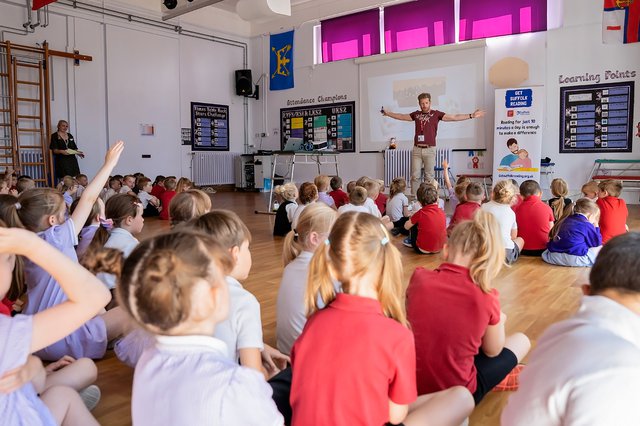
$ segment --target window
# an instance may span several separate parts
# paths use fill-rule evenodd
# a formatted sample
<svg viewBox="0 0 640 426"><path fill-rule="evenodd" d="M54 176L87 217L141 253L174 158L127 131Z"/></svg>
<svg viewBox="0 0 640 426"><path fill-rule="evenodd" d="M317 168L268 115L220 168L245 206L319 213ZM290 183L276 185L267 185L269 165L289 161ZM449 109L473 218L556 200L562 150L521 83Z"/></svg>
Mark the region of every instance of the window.
<svg viewBox="0 0 640 426"><path fill-rule="evenodd" d="M460 0L459 40L462 41L506 35L543 31L547 30L547 0Z"/></svg>
<svg viewBox="0 0 640 426"><path fill-rule="evenodd" d="M323 63L346 59L379 54L380 48L379 9L372 10L321 21L321 39L322 61Z"/></svg>
<svg viewBox="0 0 640 426"><path fill-rule="evenodd" d="M384 32L385 52L394 52L439 45L454 43L455 35L454 0L417 0L417 1L384 8Z"/></svg>

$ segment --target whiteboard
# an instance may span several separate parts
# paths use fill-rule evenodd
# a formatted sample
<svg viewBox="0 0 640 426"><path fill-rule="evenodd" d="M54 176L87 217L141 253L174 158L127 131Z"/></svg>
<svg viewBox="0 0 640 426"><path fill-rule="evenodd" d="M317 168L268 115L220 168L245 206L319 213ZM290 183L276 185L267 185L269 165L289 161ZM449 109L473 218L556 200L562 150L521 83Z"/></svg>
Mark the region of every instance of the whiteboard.
<svg viewBox="0 0 640 426"><path fill-rule="evenodd" d="M361 136L359 146L360 151L380 151L388 146L390 138L395 137L401 147L409 147L413 145L414 131L414 123L383 117L380 111L382 106L387 111L408 114L419 109L417 97L422 92L431 93L432 108L451 114L468 114L479 108L484 109L485 46L427 53L415 56L359 63L359 75ZM440 122L437 135L437 143L439 148L453 148L476 149L485 148L484 119L455 122Z"/></svg>

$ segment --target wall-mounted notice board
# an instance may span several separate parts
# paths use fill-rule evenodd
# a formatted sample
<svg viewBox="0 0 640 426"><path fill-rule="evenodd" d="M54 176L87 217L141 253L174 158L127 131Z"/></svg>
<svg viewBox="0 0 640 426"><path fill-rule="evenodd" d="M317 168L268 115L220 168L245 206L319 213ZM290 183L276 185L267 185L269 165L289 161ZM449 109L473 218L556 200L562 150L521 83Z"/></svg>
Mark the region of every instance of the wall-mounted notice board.
<svg viewBox="0 0 640 426"><path fill-rule="evenodd" d="M191 140L192 150L199 151L229 151L229 109L228 105L221 105L191 102Z"/></svg>
<svg viewBox="0 0 640 426"><path fill-rule="evenodd" d="M632 152L634 81L626 82L581 86L560 87L560 153L599 152Z"/></svg>
<svg viewBox="0 0 640 426"><path fill-rule="evenodd" d="M281 121L281 150L286 151L305 151L326 150L344 152L355 152L355 102L340 103L280 109Z"/></svg>

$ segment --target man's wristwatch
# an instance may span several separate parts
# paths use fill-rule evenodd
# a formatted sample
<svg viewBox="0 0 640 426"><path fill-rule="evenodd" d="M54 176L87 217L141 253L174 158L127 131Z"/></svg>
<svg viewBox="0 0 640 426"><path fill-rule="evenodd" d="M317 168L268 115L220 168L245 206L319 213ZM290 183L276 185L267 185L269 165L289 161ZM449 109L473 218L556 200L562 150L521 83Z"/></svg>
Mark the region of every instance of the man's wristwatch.
<svg viewBox="0 0 640 426"><path fill-rule="evenodd" d="M469 119L473 119L473 114L469 114Z"/></svg>

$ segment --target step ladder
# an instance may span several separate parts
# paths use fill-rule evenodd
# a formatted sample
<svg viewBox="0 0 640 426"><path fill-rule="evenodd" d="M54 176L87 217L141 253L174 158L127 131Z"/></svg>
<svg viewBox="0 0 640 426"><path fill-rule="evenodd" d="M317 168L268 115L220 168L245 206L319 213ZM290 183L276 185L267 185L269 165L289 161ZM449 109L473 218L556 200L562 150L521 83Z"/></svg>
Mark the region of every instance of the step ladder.
<svg viewBox="0 0 640 426"><path fill-rule="evenodd" d="M37 186L53 186L52 165L48 138L50 131L48 93L49 85L47 67L48 47L45 43L43 48L35 48L12 45L10 42L0 43L0 65L2 81L3 118L0 122L0 145L2 149L0 160L5 160L2 164L20 170L18 174L27 175L33 178Z"/></svg>

